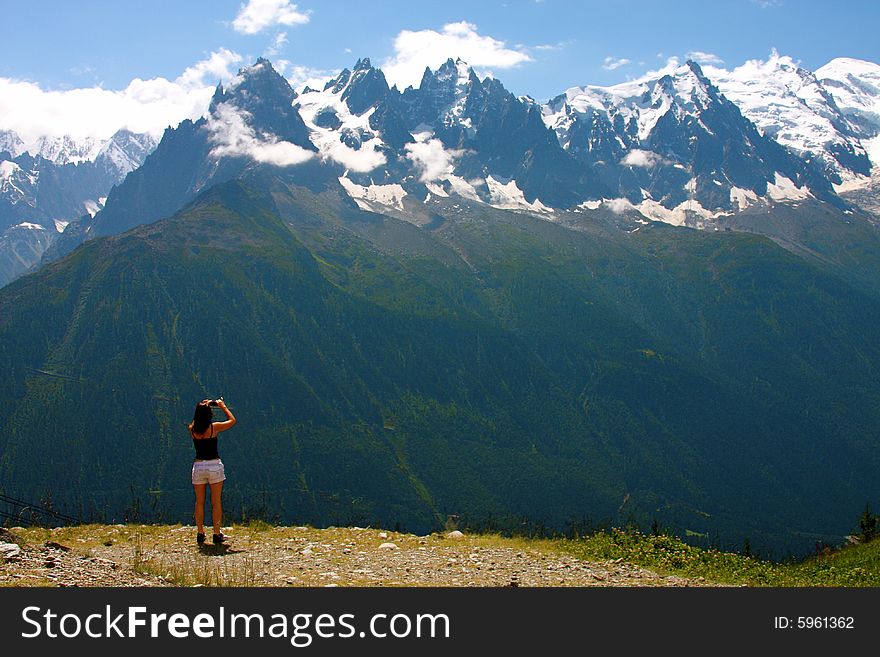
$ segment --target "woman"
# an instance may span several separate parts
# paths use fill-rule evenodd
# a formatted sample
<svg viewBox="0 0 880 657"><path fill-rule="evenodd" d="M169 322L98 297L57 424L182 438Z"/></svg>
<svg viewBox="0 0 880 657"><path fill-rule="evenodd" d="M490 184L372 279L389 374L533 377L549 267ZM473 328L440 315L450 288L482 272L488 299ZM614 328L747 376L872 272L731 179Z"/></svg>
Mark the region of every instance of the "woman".
<svg viewBox="0 0 880 657"><path fill-rule="evenodd" d="M217 435L235 425L237 421L221 397L219 400L204 400L197 404L192 422L189 426L196 454L192 470L192 481L195 492L195 509L194 513L197 530L197 544L202 545L205 541L204 524L206 487L210 485L213 528L213 544L222 544L225 538L221 530L222 509L221 502L222 489L225 478L224 466L219 457L217 445ZM226 422L213 422L212 406L218 406L226 415Z"/></svg>

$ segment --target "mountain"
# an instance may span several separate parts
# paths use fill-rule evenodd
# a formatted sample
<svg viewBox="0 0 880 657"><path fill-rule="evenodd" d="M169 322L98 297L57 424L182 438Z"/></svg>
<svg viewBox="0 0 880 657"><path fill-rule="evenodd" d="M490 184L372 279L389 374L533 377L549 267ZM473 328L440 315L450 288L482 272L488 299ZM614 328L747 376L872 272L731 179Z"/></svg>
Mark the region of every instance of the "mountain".
<svg viewBox="0 0 880 657"><path fill-rule="evenodd" d="M623 87L572 89L545 108L454 61L425 74L419 89L397 90L364 58L321 89L296 93L265 59L243 70L229 86L218 86L206 117L168 129L156 149L112 191L96 216L74 223L48 248L55 260L0 291L0 402L6 410L0 429L0 482L23 498L55 500L88 514L116 518L149 493L156 515L186 518L192 491L181 472L191 454L183 427L194 400L223 393L240 413L247 440L223 442L237 473L228 483L229 507L318 524L379 523L421 531L438 527L450 514L503 530L531 521L556 528L589 520L649 525L652 519L687 531L781 551L811 549L814 541L838 542L877 484L880 287L880 238L869 216L842 202L820 170L758 129L694 64ZM688 230L645 219L654 213L683 223L735 230ZM44 462L63 425L66 460Z"/></svg>
<svg viewBox="0 0 880 657"><path fill-rule="evenodd" d="M831 92L815 74L800 67L789 57L779 55L774 51L766 62L752 61L729 72L713 67L707 72L724 95L737 105L746 117L755 123L764 133L818 167L836 185L859 183L859 179L870 175L871 163L860 139L866 135L840 108Z"/></svg>
<svg viewBox="0 0 880 657"><path fill-rule="evenodd" d="M650 218L677 224L692 223L698 227L757 202L762 197L777 200L800 200L813 196L834 203L835 197L828 180L812 173L805 163L781 147L779 143L761 133L705 75L695 62L688 62L672 71L612 87L577 87L551 101L544 109L544 121L555 130L561 144L586 167L600 172L611 188Z"/></svg>
<svg viewBox="0 0 880 657"><path fill-rule="evenodd" d="M368 59L359 59L352 70L344 69L321 90L305 89L298 95L265 59L250 67L243 69L229 89L219 87L207 115L195 123L187 121L167 132L152 158L108 199L107 209L60 241L46 258L65 254L88 235L111 235L171 214L210 185L240 177L253 162L274 162L298 168L301 176L322 185L338 177L354 201L364 209L388 212L421 225L432 222L432 202L452 196L552 218L554 212L575 208L587 211L603 205L615 211L636 210L651 219L700 227L724 226L726 218L756 204L799 203L812 199L844 209L826 172L764 134L692 62L658 76L611 88L576 87L543 107L527 97L515 97L495 78L480 79L465 62L450 59L436 71L426 70L419 87L398 91Z"/></svg>
<svg viewBox="0 0 880 657"><path fill-rule="evenodd" d="M559 528L574 521L630 518L646 526L654 516L673 527L780 550L811 548L814 540L837 540L849 530L852 514L877 485L876 395L880 356L875 341L880 302L822 268L754 235L686 232L654 224L631 234L572 212L564 225L476 202L429 228L359 210L339 183L312 190L299 184L296 168L261 163L239 178L207 189L177 215L114 237L100 238L0 291L0 401L6 410L0 447L0 478L6 490L115 519L150 490L157 514L183 520L192 510L186 467L191 449L184 427L194 400L224 393L240 418L241 438L230 433L221 448L229 467L228 508L241 510L263 503L271 514L312 524L379 523L427 531L454 513L473 523L509 528L525 519ZM49 461L39 456L64 441L65 460Z"/></svg>
<svg viewBox="0 0 880 657"><path fill-rule="evenodd" d="M864 137L873 138L880 134L880 64L848 58L837 58L816 70L816 76L834 99L840 109Z"/></svg>
<svg viewBox="0 0 880 657"><path fill-rule="evenodd" d="M296 102L325 161L336 164L351 196L364 207L406 208L407 213L426 214L418 208L428 196L459 194L494 205L512 204L525 209L550 210L537 199L561 206L573 204L588 187L585 178L542 123L537 104L511 95L499 81L489 78L481 81L463 61L450 59L436 71L426 70L419 88L408 88L402 93L389 87L382 73L366 59L359 60L352 71L345 69L320 91L306 90Z"/></svg>
<svg viewBox="0 0 880 657"><path fill-rule="evenodd" d="M156 144L150 136L121 130L104 142L94 140L76 141L68 137L50 139L45 136L28 145L13 131L0 131L0 285L6 284L40 262L42 256L68 224L85 215L93 215L101 208L109 190L139 165Z"/></svg>
<svg viewBox="0 0 880 657"><path fill-rule="evenodd" d="M236 178L261 159L284 164L286 158L298 163L307 160L316 149L309 141L307 128L291 105L296 95L285 79L276 73L267 60L261 59L243 71L228 89L218 86L206 116L195 122L186 119L176 128L168 128L154 151L147 156L142 165L108 194L106 207L83 227L91 237L118 234L138 225L171 215L201 191L215 184ZM63 245L62 253L76 245Z"/></svg>
<svg viewBox="0 0 880 657"><path fill-rule="evenodd" d="M876 217L880 217L880 66L874 63L846 58L837 58L817 70L816 74L852 125L858 129L862 143L874 167L869 183L859 186L852 186L841 193L848 201L873 213Z"/></svg>

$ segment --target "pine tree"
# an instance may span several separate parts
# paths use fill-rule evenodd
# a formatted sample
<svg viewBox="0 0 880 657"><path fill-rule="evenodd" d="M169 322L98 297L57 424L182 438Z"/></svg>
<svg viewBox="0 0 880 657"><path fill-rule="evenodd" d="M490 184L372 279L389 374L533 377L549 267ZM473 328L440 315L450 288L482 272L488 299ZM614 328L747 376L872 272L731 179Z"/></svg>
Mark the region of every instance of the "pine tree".
<svg viewBox="0 0 880 657"><path fill-rule="evenodd" d="M877 534L878 516L871 513L870 506L866 504L865 510L859 519L859 525L861 532L860 538L864 542L868 542L875 538Z"/></svg>

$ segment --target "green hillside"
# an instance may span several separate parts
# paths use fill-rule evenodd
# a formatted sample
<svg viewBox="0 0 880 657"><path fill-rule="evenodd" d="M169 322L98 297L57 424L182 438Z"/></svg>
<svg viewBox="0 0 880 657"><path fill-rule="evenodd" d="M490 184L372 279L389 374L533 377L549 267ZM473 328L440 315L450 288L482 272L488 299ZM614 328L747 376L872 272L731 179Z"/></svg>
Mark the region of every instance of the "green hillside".
<svg viewBox="0 0 880 657"><path fill-rule="evenodd" d="M189 420L195 400L223 394L240 421L220 442L227 469L226 508L237 515L320 525L372 523L414 531L436 530L452 514L469 526L508 531L529 523L562 529L574 523L631 522L648 528L652 521L736 546L747 536L757 548L804 552L817 541L838 543L880 482L878 301L823 267L785 251L765 238L648 226L630 235L584 219L579 230L492 208L437 217L430 230L361 211L331 192L289 187L283 180L259 178L215 187L173 218L115 237L90 241L69 256L0 291L0 453L0 488L25 499L50 499L58 507L96 519L186 520L191 512Z"/></svg>
<svg viewBox="0 0 880 657"><path fill-rule="evenodd" d="M661 574L688 577L700 577L719 584L785 587L825 586L830 587L880 587L880 541L853 545L802 559L782 563L738 553L698 547L668 535L646 535L638 532L615 529L575 540L560 541L554 544L560 550L584 560L618 559L651 569Z"/></svg>

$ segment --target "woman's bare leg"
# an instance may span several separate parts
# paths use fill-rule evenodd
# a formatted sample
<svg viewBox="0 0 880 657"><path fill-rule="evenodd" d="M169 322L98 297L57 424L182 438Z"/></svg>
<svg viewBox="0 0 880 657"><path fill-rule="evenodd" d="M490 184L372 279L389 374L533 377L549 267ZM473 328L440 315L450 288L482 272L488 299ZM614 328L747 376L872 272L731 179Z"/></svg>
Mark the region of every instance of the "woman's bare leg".
<svg viewBox="0 0 880 657"><path fill-rule="evenodd" d="M207 484L194 484L195 496L195 500L194 517L198 533L204 533L204 522L205 508L206 488Z"/></svg>
<svg viewBox="0 0 880 657"><path fill-rule="evenodd" d="M223 481L214 484L210 484L211 492L212 517L213 525L213 534L221 534L222 516L222 508L221 497L223 485Z"/></svg>

